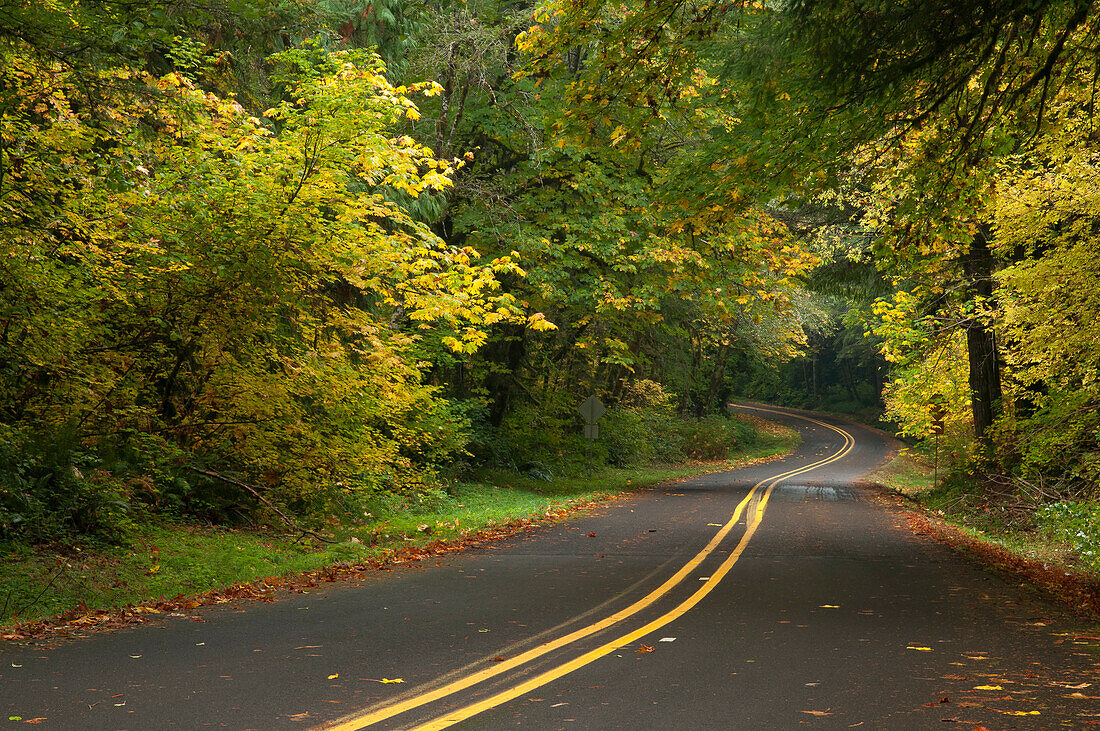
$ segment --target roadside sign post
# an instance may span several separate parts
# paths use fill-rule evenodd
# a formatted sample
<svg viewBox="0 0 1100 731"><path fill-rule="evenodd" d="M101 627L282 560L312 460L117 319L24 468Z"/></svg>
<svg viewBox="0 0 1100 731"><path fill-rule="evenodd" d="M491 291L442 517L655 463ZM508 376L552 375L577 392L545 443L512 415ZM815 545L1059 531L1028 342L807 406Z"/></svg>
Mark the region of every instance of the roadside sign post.
<svg viewBox="0 0 1100 731"><path fill-rule="evenodd" d="M592 451L591 446L592 442L598 438L599 432L599 428L596 422L606 413L607 409L594 394L578 407L578 411L585 420L584 435L588 441L588 445L586 450L590 469L592 471Z"/></svg>
<svg viewBox="0 0 1100 731"><path fill-rule="evenodd" d="M607 409L594 394L578 407L579 412L585 420L587 424L594 426L599 419L606 413Z"/></svg>
<svg viewBox="0 0 1100 731"><path fill-rule="evenodd" d="M946 432L945 419L947 415L947 410L943 404L944 399L941 395L936 394L933 399L928 408L931 425L931 431L934 441L934 464L933 487L937 486L938 480L938 455L941 438Z"/></svg>

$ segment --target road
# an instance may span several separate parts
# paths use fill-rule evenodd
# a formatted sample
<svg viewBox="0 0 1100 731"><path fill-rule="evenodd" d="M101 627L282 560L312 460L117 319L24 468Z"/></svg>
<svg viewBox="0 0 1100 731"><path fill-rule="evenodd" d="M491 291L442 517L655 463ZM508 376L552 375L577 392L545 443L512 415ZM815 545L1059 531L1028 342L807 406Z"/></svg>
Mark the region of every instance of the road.
<svg viewBox="0 0 1100 731"><path fill-rule="evenodd" d="M274 602L220 607L48 648L0 648L0 709L48 728L113 729L194 728L273 729L445 728L624 729L888 728L1084 728L1100 724L1100 658L1095 629L908 529L904 510L857 480L887 457L890 441L877 432L827 417L769 411L767 416L801 430L803 445L783 460L640 491L585 515L517 537Z"/></svg>

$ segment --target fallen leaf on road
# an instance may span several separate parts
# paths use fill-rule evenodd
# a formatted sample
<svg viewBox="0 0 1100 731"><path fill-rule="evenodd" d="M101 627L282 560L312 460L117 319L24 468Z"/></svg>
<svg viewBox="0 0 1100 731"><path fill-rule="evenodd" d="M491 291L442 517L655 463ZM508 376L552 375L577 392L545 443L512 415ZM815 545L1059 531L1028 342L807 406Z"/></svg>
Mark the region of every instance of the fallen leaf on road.
<svg viewBox="0 0 1100 731"><path fill-rule="evenodd" d="M1007 715L1022 716L1040 715L1042 714L1038 711L1031 710L1033 711L998 711Z"/></svg>
<svg viewBox="0 0 1100 731"><path fill-rule="evenodd" d="M384 678L379 681L384 684L404 683L405 682L402 678L392 679Z"/></svg>
<svg viewBox="0 0 1100 731"><path fill-rule="evenodd" d="M710 526L719 527L723 527L723 524L713 523L709 523L706 525Z"/></svg>
<svg viewBox="0 0 1100 731"><path fill-rule="evenodd" d="M340 674L336 673L335 673L328 676L327 677L328 680L332 680L338 678Z"/></svg>
<svg viewBox="0 0 1100 731"><path fill-rule="evenodd" d="M553 708L568 705L568 702L560 702L558 703L554 704L550 707Z"/></svg>
<svg viewBox="0 0 1100 731"><path fill-rule="evenodd" d="M830 605L826 604L824 605L820 605L820 608L839 608L839 605Z"/></svg>
<svg viewBox="0 0 1100 731"><path fill-rule="evenodd" d="M802 713L811 715L816 716L826 716L831 715L831 712L827 711L809 710L803 710Z"/></svg>
<svg viewBox="0 0 1100 731"><path fill-rule="evenodd" d="M906 649L911 650L928 652L932 651L932 647L920 646L907 646Z"/></svg>
<svg viewBox="0 0 1100 731"><path fill-rule="evenodd" d="M1079 684L1073 685L1065 685L1064 687L1068 689L1082 689L1090 687L1092 683L1084 682Z"/></svg>
<svg viewBox="0 0 1100 731"><path fill-rule="evenodd" d="M28 719L24 721L24 723L31 724L40 724L46 721L48 719L45 717L37 717L39 718Z"/></svg>
<svg viewBox="0 0 1100 731"><path fill-rule="evenodd" d="M596 533L594 532L590 532L587 537L591 538L596 537Z"/></svg>
<svg viewBox="0 0 1100 731"><path fill-rule="evenodd" d="M981 685L979 686L975 686L974 689L979 690L1003 690L1003 687L999 685Z"/></svg>
<svg viewBox="0 0 1100 731"><path fill-rule="evenodd" d="M655 647L647 645L643 645L634 651L637 653L650 653L655 651Z"/></svg>

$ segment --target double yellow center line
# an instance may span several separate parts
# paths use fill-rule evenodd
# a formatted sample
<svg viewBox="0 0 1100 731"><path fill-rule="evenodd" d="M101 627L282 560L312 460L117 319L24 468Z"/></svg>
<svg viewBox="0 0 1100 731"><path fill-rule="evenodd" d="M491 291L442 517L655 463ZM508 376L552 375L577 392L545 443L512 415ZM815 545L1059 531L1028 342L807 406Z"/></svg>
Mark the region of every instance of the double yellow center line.
<svg viewBox="0 0 1100 731"><path fill-rule="evenodd" d="M831 456L759 481L738 504L732 516L702 549L672 576L649 594L627 607L603 619L508 659L439 687L372 711L356 714L326 728L332 731L356 731L440 699L502 674L614 625L649 607L680 583L714 551L739 521L746 509L763 487L763 492L747 519L746 529L735 549L695 592L673 609L639 628L508 689L418 726L417 730L442 729L509 701L593 662L667 625L687 612L713 590L739 559L763 518L770 495L779 482L834 462L844 457L854 447L854 439L847 431L812 418L756 407L745 407L796 417L839 433L845 441L841 450Z"/></svg>

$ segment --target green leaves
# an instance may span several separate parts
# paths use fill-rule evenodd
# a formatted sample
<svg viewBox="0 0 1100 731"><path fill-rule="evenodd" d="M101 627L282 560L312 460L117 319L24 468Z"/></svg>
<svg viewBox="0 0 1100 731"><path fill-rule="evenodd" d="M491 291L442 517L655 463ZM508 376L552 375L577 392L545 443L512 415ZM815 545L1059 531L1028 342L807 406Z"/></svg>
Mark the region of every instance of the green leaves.
<svg viewBox="0 0 1100 731"><path fill-rule="evenodd" d="M6 420L21 429L56 429L67 423L93 453L111 454L131 431L157 433L182 448L187 459L235 470L292 504L315 506L337 492L414 488L431 479L434 467L463 445L465 424L424 384L410 350L420 332L435 334L457 352L472 353L485 341L487 327L527 318L515 296L500 292L499 276L523 276L510 256L483 261L472 247L449 247L399 201L451 186L452 166L399 130L417 110L408 93L435 93L433 84L397 88L387 81L377 57L362 52L329 54L312 48L275 57L293 97L271 109L276 130L232 100L199 88L178 72L155 77L114 66L100 69L101 78L141 82L140 94L122 85L96 109L70 101L81 91L74 73L17 47L7 47L0 188L0 272L8 285L0 289L0 397ZM156 486L142 498L158 502Z"/></svg>

